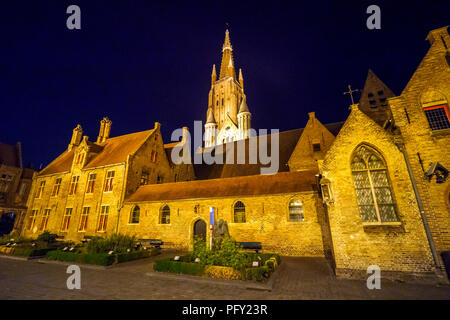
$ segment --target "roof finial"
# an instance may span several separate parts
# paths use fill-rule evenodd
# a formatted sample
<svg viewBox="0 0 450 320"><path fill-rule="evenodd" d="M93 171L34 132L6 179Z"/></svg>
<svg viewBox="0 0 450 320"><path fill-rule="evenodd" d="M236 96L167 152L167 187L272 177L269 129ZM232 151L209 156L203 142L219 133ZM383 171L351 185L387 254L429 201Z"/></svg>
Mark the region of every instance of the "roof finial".
<svg viewBox="0 0 450 320"><path fill-rule="evenodd" d="M351 85L348 85L348 87L349 91L343 93L344 95L349 94L351 98L352 105L354 105L353 92L357 92L360 90L358 89L352 90L351 87Z"/></svg>

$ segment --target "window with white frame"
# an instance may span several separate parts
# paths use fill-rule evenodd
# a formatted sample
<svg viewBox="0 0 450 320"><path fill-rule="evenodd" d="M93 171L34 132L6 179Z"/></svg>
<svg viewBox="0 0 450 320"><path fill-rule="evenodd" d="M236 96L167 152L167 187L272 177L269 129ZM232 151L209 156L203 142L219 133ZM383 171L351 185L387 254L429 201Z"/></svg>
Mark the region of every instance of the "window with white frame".
<svg viewBox="0 0 450 320"><path fill-rule="evenodd" d="M112 192L113 188L113 182L115 174L115 171L108 171L107 174L105 182L104 192Z"/></svg>

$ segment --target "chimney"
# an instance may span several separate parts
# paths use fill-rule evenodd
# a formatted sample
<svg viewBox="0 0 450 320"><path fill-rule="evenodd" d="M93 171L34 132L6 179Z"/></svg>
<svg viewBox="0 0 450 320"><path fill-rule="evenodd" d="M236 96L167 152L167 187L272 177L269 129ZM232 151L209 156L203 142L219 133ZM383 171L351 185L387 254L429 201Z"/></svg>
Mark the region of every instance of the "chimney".
<svg viewBox="0 0 450 320"><path fill-rule="evenodd" d="M72 150L73 147L79 145L81 141L82 135L83 133L82 128L80 124L78 124L73 130L71 141L68 147L68 151Z"/></svg>
<svg viewBox="0 0 450 320"><path fill-rule="evenodd" d="M20 141L16 143L16 147L18 156L18 160L20 168L24 168L23 167L22 150L21 143Z"/></svg>
<svg viewBox="0 0 450 320"><path fill-rule="evenodd" d="M435 29L430 31L426 39L430 42L430 45L432 45L437 41L441 43L446 50L450 50L450 44L449 35L447 31L448 26L446 26L441 28Z"/></svg>
<svg viewBox="0 0 450 320"><path fill-rule="evenodd" d="M100 124L100 128L99 133L97 140L97 143L101 143L105 141L109 138L112 122L106 117L105 117L101 120Z"/></svg>

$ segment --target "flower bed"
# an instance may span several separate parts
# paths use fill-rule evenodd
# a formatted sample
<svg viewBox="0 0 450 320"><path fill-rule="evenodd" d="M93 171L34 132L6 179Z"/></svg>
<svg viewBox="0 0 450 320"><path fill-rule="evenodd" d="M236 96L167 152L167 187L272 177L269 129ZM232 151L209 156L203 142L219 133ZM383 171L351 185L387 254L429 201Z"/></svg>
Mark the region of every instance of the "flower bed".
<svg viewBox="0 0 450 320"><path fill-rule="evenodd" d="M4 246L0 246L0 253L8 255L18 256L29 257L29 258L34 257L45 256L49 251L54 250L56 249L54 248L35 248L37 249L32 248L20 247Z"/></svg>
<svg viewBox="0 0 450 320"><path fill-rule="evenodd" d="M153 249L145 250L134 251L123 253L94 253L84 252L80 250L74 252L59 250L51 251L47 253L46 258L50 260L66 261L107 266L117 263L120 263L153 256L154 256L160 253L160 249L152 248Z"/></svg>
<svg viewBox="0 0 450 320"><path fill-rule="evenodd" d="M196 241L193 252L184 256L170 259L157 260L154 265L154 270L160 272L165 272L180 273L194 275L203 275L208 277L232 280L240 279L247 280L265 281L281 262L280 256L273 254L265 254L247 253L242 251L233 239L229 238L225 238L217 249L211 250L207 249L205 244Z"/></svg>

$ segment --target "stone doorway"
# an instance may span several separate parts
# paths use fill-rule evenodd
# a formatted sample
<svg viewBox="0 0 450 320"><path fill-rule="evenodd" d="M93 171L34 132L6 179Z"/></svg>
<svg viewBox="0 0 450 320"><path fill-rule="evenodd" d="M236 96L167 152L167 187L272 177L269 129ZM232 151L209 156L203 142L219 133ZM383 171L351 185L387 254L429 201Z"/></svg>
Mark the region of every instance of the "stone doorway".
<svg viewBox="0 0 450 320"><path fill-rule="evenodd" d="M194 239L199 238L206 242L206 224L202 219L198 220L194 223L194 229L193 236L194 234Z"/></svg>

